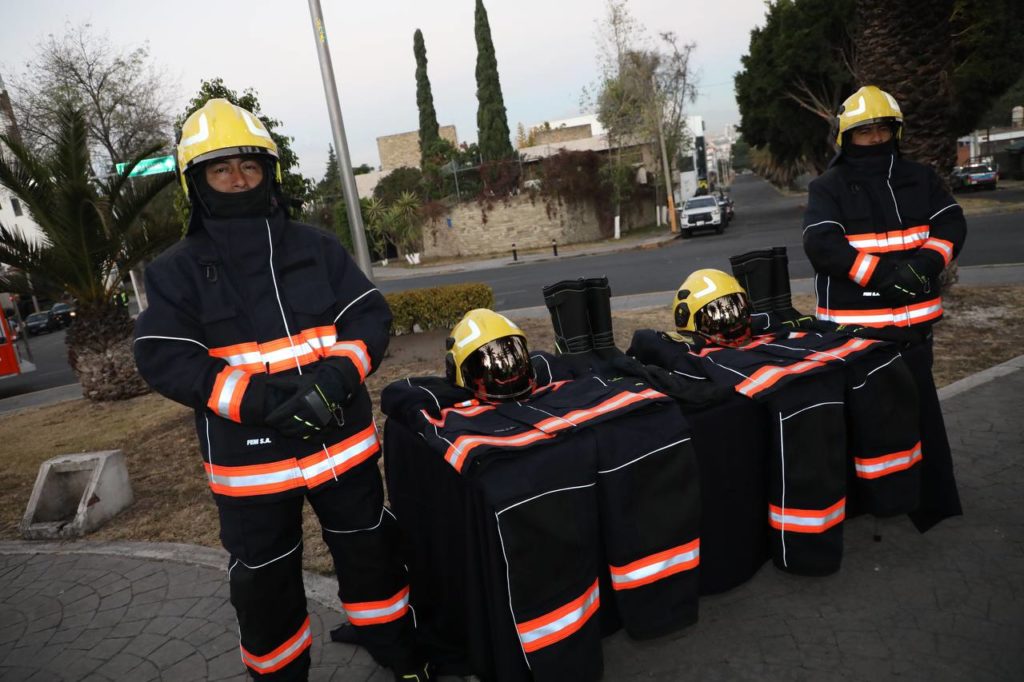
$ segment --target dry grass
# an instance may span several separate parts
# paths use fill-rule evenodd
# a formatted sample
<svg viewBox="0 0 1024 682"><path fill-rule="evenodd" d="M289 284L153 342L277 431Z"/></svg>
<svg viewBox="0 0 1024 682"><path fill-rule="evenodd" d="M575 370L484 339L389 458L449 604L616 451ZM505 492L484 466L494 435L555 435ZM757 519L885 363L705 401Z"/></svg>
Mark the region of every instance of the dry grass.
<svg viewBox="0 0 1024 682"><path fill-rule="evenodd" d="M0 539L14 539L40 464L50 457L68 453L122 448L126 455L136 503L89 538L96 540L135 540L180 542L219 547L217 513L204 479L190 411L158 396L150 395L119 403L95 404L82 400L22 411L0 420L0 463L5 474L5 485L0 488ZM935 376L937 385L941 386L1019 355L1019 339L1024 337L1024 286L976 288L958 286L946 298L947 319L936 327ZM383 386L405 377L441 373L444 333L433 332L393 339L389 358L368 384L376 403ZM615 313L616 341L621 348L627 347L634 328L669 328L670 320L667 306ZM330 572L330 560L311 513L307 513L305 567L324 573ZM552 349L553 337L549 321L537 319L521 321L533 349ZM797 296L794 302L798 309L809 312L813 307L810 296Z"/></svg>

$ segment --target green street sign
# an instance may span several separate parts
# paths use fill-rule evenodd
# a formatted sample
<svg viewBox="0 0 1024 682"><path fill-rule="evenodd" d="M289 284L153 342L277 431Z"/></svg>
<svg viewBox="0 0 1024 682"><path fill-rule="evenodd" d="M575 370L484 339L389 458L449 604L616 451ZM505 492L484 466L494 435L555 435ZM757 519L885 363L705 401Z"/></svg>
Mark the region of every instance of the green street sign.
<svg viewBox="0 0 1024 682"><path fill-rule="evenodd" d="M175 157L171 155L166 156L141 160L134 168L128 177L152 175L176 171ZM123 174L127 164L125 163L117 163L116 168L118 174Z"/></svg>

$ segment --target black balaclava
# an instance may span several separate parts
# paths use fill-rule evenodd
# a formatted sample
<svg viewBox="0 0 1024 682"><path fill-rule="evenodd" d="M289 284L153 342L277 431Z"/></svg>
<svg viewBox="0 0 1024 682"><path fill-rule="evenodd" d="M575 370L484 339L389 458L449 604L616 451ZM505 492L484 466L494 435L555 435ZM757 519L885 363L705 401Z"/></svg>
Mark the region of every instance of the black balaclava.
<svg viewBox="0 0 1024 682"><path fill-rule="evenodd" d="M843 137L842 153L850 158L863 158L894 155L898 153L898 135L900 128L899 124L894 123L890 123L891 137L888 141L874 145L857 145L852 142L852 130L845 131Z"/></svg>
<svg viewBox="0 0 1024 682"><path fill-rule="evenodd" d="M220 219L265 217L271 214L278 204L273 187L274 179L274 163L261 156L256 157L263 168L263 179L257 187L243 192L225 193L214 190L206 181L205 172L206 163L201 164L189 173L190 184L195 193L195 201L201 208L205 217Z"/></svg>

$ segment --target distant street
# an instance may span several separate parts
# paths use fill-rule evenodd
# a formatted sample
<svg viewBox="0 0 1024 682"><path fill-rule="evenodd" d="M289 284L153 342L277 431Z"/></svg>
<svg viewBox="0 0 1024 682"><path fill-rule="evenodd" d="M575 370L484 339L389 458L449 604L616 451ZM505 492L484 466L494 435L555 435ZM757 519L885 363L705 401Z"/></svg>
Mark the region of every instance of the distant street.
<svg viewBox="0 0 1024 682"><path fill-rule="evenodd" d="M732 194L736 207L736 216L722 235L702 232L691 239L680 239L663 248L561 258L531 263L509 263L497 268L379 281L381 291L390 292L469 281L488 283L494 291L498 310L543 305L541 290L544 285L563 279L608 275L614 296L674 290L688 273L703 266L729 270L728 256L771 246L787 246L792 278L807 278L814 273L802 249L801 222L805 196L784 197L765 181L753 175L741 175L734 182ZM967 243L959 261L963 266L993 264L1024 263L1024 212L970 217ZM970 195L986 199L1016 193L1018 201L1024 200L1024 190L1001 190Z"/></svg>
<svg viewBox="0 0 1024 682"><path fill-rule="evenodd" d="M511 260L495 268L378 281L378 286L384 293L461 282L485 282L494 290L497 309L504 310L543 305L542 286L566 278L608 276L614 296L673 291L688 273L703 266L729 270L728 257L761 247L788 246L791 278L807 278L813 274L802 248L800 224L805 196L785 197L755 175L738 176L732 191L737 215L723 234L703 233L691 239L678 239L661 248L615 252L585 256L565 256L543 261L513 264ZM959 261L962 266L1024 263L1024 212L968 217L968 240ZM67 362L63 331L30 338L37 371L16 378L0 379L0 399L76 382ZM1024 201L1024 189L1000 190L969 195L989 199Z"/></svg>

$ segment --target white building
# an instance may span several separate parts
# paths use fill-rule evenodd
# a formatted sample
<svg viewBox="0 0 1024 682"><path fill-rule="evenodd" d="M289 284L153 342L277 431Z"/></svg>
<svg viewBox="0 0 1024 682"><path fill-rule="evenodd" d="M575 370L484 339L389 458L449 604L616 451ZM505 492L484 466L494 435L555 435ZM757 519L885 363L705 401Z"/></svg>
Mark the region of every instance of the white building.
<svg viewBox="0 0 1024 682"><path fill-rule="evenodd" d="M9 192L6 187L0 185L0 223L9 230L20 232L27 240L40 242L44 236L38 226L32 219L26 206ZM0 79L0 133L10 136L17 135L17 128L9 97L1 76ZM7 158L11 158L9 150L0 141L0 152Z"/></svg>

